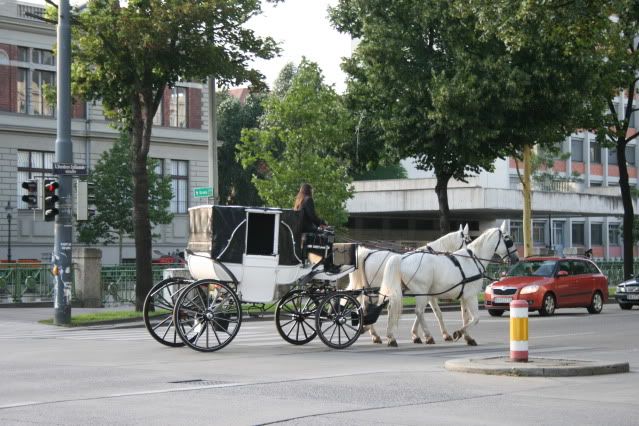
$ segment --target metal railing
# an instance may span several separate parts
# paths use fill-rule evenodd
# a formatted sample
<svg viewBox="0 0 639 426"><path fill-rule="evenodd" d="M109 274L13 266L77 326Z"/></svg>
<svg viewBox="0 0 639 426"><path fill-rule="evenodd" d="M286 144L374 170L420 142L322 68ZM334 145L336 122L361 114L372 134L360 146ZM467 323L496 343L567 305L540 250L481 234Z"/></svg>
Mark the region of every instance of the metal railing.
<svg viewBox="0 0 639 426"><path fill-rule="evenodd" d="M0 303L24 303L47 302L53 302L54 277L51 272L51 265L47 264L24 264L17 263L13 264L6 264L0 265ZM71 294L75 295L75 289L73 285Z"/></svg>
<svg viewBox="0 0 639 426"><path fill-rule="evenodd" d="M112 265L102 266L101 276L102 298L103 305L109 306L135 303L136 271L136 264L122 264L120 265ZM186 266L175 264L162 264L160 265L153 265L152 270L153 277L152 280L154 284L163 279L163 271L168 268L182 268Z"/></svg>

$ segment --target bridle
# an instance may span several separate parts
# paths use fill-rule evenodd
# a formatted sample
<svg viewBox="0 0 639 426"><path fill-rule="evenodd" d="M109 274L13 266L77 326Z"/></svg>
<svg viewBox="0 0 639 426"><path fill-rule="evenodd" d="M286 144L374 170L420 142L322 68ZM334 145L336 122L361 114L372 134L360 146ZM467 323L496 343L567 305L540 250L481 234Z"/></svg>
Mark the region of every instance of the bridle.
<svg viewBox="0 0 639 426"><path fill-rule="evenodd" d="M498 256L497 251L502 241L505 245L507 254L503 256L500 256L501 263L506 263L505 259L508 258L510 259L517 251L517 249L512 247L514 247L514 243L509 235L503 233L502 229L498 229L499 233L499 238L496 246L494 250L494 255Z"/></svg>

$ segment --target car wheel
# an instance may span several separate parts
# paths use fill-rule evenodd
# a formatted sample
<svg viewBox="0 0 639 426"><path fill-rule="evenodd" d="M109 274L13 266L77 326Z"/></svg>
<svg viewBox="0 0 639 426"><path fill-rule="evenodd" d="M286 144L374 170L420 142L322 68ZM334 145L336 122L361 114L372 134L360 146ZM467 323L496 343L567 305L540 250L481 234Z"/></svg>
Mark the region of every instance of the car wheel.
<svg viewBox="0 0 639 426"><path fill-rule="evenodd" d="M594 294L590 305L587 309L589 313L594 314L598 314L602 311L603 305L603 299L601 293L597 291Z"/></svg>
<svg viewBox="0 0 639 426"><path fill-rule="evenodd" d="M632 309L633 304L629 303L619 303L620 308L623 310L628 310Z"/></svg>
<svg viewBox="0 0 639 426"><path fill-rule="evenodd" d="M543 316L549 316L553 315L556 307L556 304L554 296L550 293L548 293L544 295L544 296L541 309L539 311L540 315Z"/></svg>
<svg viewBox="0 0 639 426"><path fill-rule="evenodd" d="M500 317L503 315L504 311L504 310L487 309L490 316L496 317Z"/></svg>

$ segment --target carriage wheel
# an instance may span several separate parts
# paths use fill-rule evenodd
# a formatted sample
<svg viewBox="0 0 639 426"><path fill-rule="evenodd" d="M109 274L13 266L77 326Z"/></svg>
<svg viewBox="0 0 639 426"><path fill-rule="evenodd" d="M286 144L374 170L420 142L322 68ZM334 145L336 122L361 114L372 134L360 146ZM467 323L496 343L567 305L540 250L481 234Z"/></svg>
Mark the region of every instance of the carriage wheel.
<svg viewBox="0 0 639 426"><path fill-rule="evenodd" d="M196 350L204 352L212 352L221 349L230 343L238 333L242 320L240 302L235 292L226 284L212 280L201 280L193 283L181 291L174 308L174 321L179 336L185 344Z"/></svg>
<svg viewBox="0 0 639 426"><path fill-rule="evenodd" d="M168 278L154 285L145 299L143 307L143 315L145 326L147 330L155 340L164 345L171 347L180 347L185 345L178 337L176 328L173 321L173 311L175 303L180 291L186 287L191 281L178 278Z"/></svg>
<svg viewBox="0 0 639 426"><path fill-rule="evenodd" d="M317 308L317 298L307 291L298 289L288 292L279 302L275 311L275 317L276 329L283 339L292 344L297 345L302 345L311 341L316 337L317 333L315 326L315 319Z"/></svg>
<svg viewBox="0 0 639 426"><path fill-rule="evenodd" d="M320 338L327 346L337 349L343 349L353 344L358 338L362 331L363 310L361 306L355 297L345 294L333 293L325 298L318 307L316 318L316 328Z"/></svg>

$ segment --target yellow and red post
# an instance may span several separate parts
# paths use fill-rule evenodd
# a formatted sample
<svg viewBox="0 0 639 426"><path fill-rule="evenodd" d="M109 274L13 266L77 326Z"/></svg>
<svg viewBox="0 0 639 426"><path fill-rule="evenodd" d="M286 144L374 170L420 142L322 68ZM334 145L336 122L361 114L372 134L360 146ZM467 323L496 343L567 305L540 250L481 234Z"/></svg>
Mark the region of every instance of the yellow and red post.
<svg viewBox="0 0 639 426"><path fill-rule="evenodd" d="M528 362L528 303L523 300L515 300L510 302L510 360L518 362Z"/></svg>

